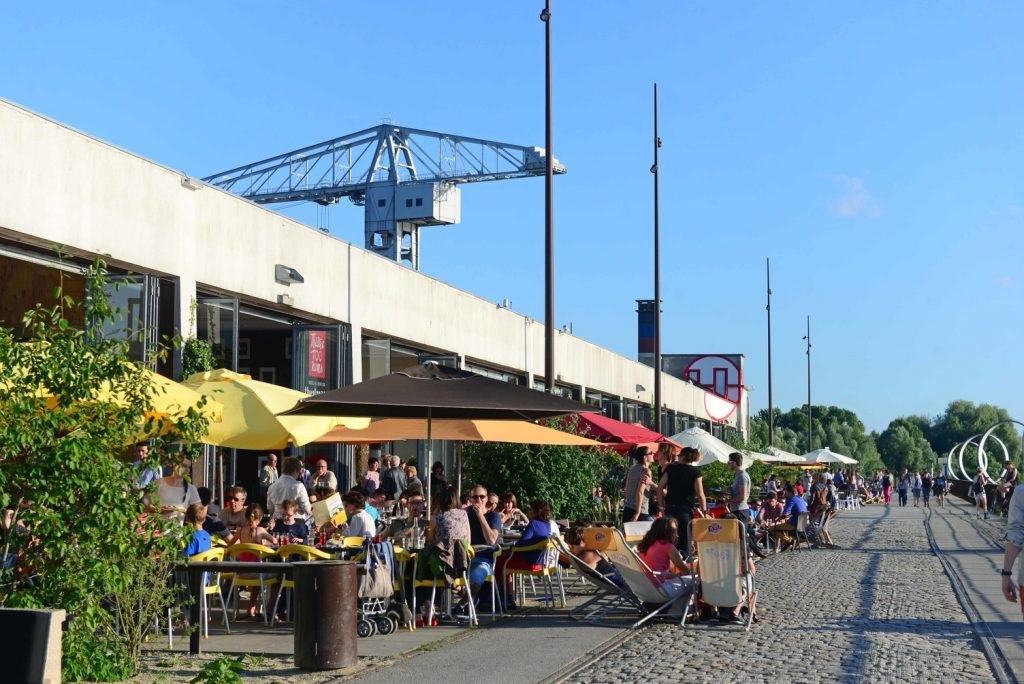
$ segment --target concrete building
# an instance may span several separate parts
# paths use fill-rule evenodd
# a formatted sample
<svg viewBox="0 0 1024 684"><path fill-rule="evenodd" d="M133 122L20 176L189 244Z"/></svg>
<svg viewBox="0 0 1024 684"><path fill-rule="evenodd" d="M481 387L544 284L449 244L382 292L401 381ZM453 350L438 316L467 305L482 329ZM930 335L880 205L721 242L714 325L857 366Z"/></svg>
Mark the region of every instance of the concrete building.
<svg viewBox="0 0 1024 684"><path fill-rule="evenodd" d="M82 266L103 254L113 273L133 278L115 297L127 314L126 322L139 357L164 335L194 334L211 342L221 364L271 382L315 392L388 373L427 358L438 358L487 375L530 386L543 386L544 324L191 178L5 101L0 105L0 325L16 325L22 311L36 302L47 301L60 273L73 294L83 289ZM564 332L556 338L556 385L563 394L601 407L607 415L629 421L649 420L654 371L648 366ZM705 408L704 390L688 382L663 375L664 423L667 434L695 425L713 429ZM748 412L744 406L727 423L745 433ZM159 366L162 373L178 376L179 356ZM69 258L59 263L52 246L62 245Z"/></svg>

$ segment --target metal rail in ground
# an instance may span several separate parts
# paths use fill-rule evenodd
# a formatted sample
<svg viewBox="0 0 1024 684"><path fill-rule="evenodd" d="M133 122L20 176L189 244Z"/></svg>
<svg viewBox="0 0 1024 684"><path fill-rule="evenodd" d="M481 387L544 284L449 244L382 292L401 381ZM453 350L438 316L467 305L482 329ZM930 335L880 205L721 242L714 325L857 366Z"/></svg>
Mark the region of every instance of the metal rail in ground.
<svg viewBox="0 0 1024 684"><path fill-rule="evenodd" d="M923 523L926 531L930 548L942 565L945 573L949 579L954 593L968 620L982 649L986 656L999 684L1017 684L1019 681L999 647L998 642L974 605L962 581L936 544L931 526L932 511L929 509Z"/></svg>

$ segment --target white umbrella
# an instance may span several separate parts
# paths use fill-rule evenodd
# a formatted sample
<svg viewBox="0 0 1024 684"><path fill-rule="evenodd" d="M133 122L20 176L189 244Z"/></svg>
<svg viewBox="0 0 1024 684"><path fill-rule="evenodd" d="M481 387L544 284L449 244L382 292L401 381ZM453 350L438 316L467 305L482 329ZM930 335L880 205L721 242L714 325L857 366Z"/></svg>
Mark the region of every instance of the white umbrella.
<svg viewBox="0 0 1024 684"><path fill-rule="evenodd" d="M767 450L768 455L778 460L777 462L792 464L797 464L804 463L805 459L801 456L777 448L771 445Z"/></svg>
<svg viewBox="0 0 1024 684"><path fill-rule="evenodd" d="M780 454L762 453L750 451L749 454L755 461L767 463L784 463L789 462L789 458Z"/></svg>
<svg viewBox="0 0 1024 684"><path fill-rule="evenodd" d="M857 464L858 461L850 457L833 452L826 446L803 455L801 458L809 464L816 463L829 463L852 464Z"/></svg>
<svg viewBox="0 0 1024 684"><path fill-rule="evenodd" d="M729 454L735 452L744 454L743 463L744 467L749 467L754 460L751 455L726 443L700 428L691 428L671 437L671 441L697 449L702 454L702 459L692 465L703 466L715 462L727 463Z"/></svg>

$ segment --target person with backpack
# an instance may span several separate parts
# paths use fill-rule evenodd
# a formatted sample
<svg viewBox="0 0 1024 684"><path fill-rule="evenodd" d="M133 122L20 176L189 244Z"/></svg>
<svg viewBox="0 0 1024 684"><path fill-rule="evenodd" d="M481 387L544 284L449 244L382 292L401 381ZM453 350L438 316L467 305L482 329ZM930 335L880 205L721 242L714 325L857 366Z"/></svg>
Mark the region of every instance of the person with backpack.
<svg viewBox="0 0 1024 684"><path fill-rule="evenodd" d="M969 492L972 497L974 497L976 505L976 519L988 519L987 502L985 487L988 483L988 479L984 470L979 466L975 477L972 482Z"/></svg>
<svg viewBox="0 0 1024 684"><path fill-rule="evenodd" d="M881 479L881 483L882 493L885 505L888 506L891 504L892 485L892 476L889 469L885 469Z"/></svg>

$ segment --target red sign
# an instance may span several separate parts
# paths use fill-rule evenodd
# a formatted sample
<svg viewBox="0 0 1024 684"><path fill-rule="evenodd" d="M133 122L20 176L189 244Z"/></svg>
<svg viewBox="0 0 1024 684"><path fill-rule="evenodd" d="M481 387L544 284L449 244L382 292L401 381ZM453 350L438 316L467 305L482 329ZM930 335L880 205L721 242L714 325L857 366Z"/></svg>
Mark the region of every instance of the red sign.
<svg viewBox="0 0 1024 684"><path fill-rule="evenodd" d="M327 346L326 331L308 331L308 345L307 370L309 378L326 379L327 375Z"/></svg>

